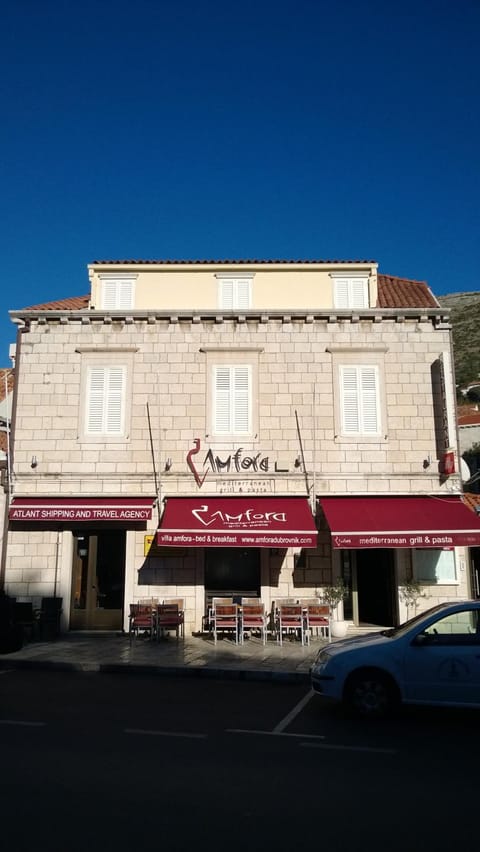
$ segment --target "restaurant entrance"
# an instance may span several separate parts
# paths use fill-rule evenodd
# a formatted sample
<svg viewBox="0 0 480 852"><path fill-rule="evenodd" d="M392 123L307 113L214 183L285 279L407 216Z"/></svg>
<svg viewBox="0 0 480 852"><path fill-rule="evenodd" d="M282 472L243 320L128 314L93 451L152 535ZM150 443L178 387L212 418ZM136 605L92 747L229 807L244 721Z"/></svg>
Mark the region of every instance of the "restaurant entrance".
<svg viewBox="0 0 480 852"><path fill-rule="evenodd" d="M394 560L394 551L387 549L364 549L356 551L356 589L358 597L358 618L359 624L369 624L389 627L397 624L395 579Z"/></svg>
<svg viewBox="0 0 480 852"><path fill-rule="evenodd" d="M243 549L239 548L211 548L205 550L205 606L208 607L213 596L231 596L235 598L260 596L261 582L260 557L260 550L256 548Z"/></svg>
<svg viewBox="0 0 480 852"><path fill-rule="evenodd" d="M82 531L74 532L70 625L70 629L111 630L122 630L123 616L126 534L124 530L117 531Z"/></svg>

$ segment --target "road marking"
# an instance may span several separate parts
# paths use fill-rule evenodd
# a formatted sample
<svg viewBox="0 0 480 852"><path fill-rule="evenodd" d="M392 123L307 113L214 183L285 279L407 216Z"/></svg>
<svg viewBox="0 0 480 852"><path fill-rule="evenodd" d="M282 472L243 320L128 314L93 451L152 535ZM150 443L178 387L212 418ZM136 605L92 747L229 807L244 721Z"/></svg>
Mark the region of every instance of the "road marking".
<svg viewBox="0 0 480 852"><path fill-rule="evenodd" d="M371 747L353 746L326 744L320 744L308 742L300 743L301 746L306 747L345 751L352 751L385 754L396 755L399 751L395 749L387 749Z"/></svg>
<svg viewBox="0 0 480 852"><path fill-rule="evenodd" d="M226 729L228 734L229 733L250 734L268 736L278 736L294 738L309 739L325 739L325 736L321 735L293 733L287 733L275 730L271 731L250 729Z"/></svg>
<svg viewBox="0 0 480 852"><path fill-rule="evenodd" d="M44 726L48 723L40 721L24 721L16 720L0 719L0 724L5 725L18 726L35 727L39 727Z"/></svg>
<svg viewBox="0 0 480 852"><path fill-rule="evenodd" d="M310 700L314 694L314 692L312 688L297 705L285 716L273 730L274 733L281 733L294 719L303 709Z"/></svg>
<svg viewBox="0 0 480 852"><path fill-rule="evenodd" d="M207 734L180 732L175 732L155 730L135 729L124 729L124 733L136 735L155 736L201 739L205 739L209 736Z"/></svg>

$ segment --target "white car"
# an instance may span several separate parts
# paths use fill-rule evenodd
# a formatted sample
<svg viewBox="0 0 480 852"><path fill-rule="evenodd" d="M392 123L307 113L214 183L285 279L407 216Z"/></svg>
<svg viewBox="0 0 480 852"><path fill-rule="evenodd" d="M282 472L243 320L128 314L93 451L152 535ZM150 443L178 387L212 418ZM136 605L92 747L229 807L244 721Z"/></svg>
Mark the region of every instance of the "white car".
<svg viewBox="0 0 480 852"><path fill-rule="evenodd" d="M324 697L343 702L357 714L367 717L379 717L385 715L400 703L438 705L456 707L480 707L480 600L440 604L413 618L398 627L332 643L320 651L311 670L311 681L313 689Z"/></svg>

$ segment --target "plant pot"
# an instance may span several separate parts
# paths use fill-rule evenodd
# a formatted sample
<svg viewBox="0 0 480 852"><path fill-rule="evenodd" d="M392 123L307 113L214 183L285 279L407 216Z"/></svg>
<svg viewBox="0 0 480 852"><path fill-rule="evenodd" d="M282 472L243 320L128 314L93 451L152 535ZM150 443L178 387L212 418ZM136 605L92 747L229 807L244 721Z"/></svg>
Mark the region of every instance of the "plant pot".
<svg viewBox="0 0 480 852"><path fill-rule="evenodd" d="M348 630L348 622L341 620L332 620L330 626L331 632L331 636L337 638L345 638L347 634Z"/></svg>

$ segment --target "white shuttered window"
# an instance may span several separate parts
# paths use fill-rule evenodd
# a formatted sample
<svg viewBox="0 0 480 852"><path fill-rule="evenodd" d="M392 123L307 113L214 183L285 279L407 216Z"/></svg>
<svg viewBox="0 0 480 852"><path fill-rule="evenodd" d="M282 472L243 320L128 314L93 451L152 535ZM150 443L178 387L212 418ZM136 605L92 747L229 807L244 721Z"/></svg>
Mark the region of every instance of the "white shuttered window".
<svg viewBox="0 0 480 852"><path fill-rule="evenodd" d="M366 278L336 278L334 281L334 307L341 309L360 309L368 307L368 282Z"/></svg>
<svg viewBox="0 0 480 852"><path fill-rule="evenodd" d="M219 289L219 306L227 310L238 309L249 309L251 300L251 279L247 278L227 278L225 279L220 279L218 283Z"/></svg>
<svg viewBox="0 0 480 852"><path fill-rule="evenodd" d="M112 366L110 367L90 367L88 371L87 392L87 402L86 433L92 435L105 435L118 436L124 434L126 374L126 368L122 366Z"/></svg>
<svg viewBox="0 0 480 852"><path fill-rule="evenodd" d="M214 383L213 418L214 430L216 434L249 434L251 430L251 367L247 365L223 365L213 367L214 377Z"/></svg>
<svg viewBox="0 0 480 852"><path fill-rule="evenodd" d="M134 283L133 279L122 278L118 279L106 279L102 281L102 308L106 310L120 310L133 308L134 304Z"/></svg>
<svg viewBox="0 0 480 852"><path fill-rule="evenodd" d="M376 435L380 433L380 419L378 369L376 365L366 366L340 366L340 375L341 404L342 418L342 434L353 434Z"/></svg>

